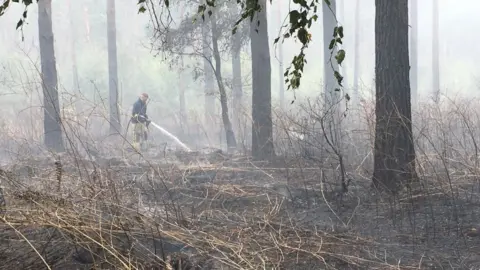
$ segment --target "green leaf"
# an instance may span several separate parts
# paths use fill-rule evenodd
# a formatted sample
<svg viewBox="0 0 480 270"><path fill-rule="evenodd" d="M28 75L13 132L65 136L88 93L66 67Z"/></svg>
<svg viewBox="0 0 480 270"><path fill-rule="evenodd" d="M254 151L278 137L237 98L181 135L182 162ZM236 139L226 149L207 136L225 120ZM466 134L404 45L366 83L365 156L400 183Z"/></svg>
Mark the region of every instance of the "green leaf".
<svg viewBox="0 0 480 270"><path fill-rule="evenodd" d="M21 19L17 22L16 29L20 28L23 24L23 20Z"/></svg>
<svg viewBox="0 0 480 270"><path fill-rule="evenodd" d="M343 76L341 76L341 75L338 71L334 71L334 75L337 80L337 83L341 86L342 86Z"/></svg>
<svg viewBox="0 0 480 270"><path fill-rule="evenodd" d="M138 11L138 13L144 13L146 10L147 9L143 6L141 6Z"/></svg>
<svg viewBox="0 0 480 270"><path fill-rule="evenodd" d="M341 27L338 27L338 36L341 38L345 37L344 36L343 30L343 26L339 26Z"/></svg>
<svg viewBox="0 0 480 270"><path fill-rule="evenodd" d="M341 49L343 50L340 50L338 51L336 57L335 55L335 59L336 59L338 64L341 65L345 58L345 54L346 54L345 50Z"/></svg>
<svg viewBox="0 0 480 270"><path fill-rule="evenodd" d="M303 45L304 43L304 45L308 43L308 33L306 29L304 28L300 28L298 31L297 36L299 40L300 40Z"/></svg>
<svg viewBox="0 0 480 270"><path fill-rule="evenodd" d="M332 50L335 44L335 39L332 39L329 45L329 50Z"/></svg>
<svg viewBox="0 0 480 270"><path fill-rule="evenodd" d="M289 14L289 20L291 25L294 26L297 24L300 18L300 13L296 10L292 10Z"/></svg>

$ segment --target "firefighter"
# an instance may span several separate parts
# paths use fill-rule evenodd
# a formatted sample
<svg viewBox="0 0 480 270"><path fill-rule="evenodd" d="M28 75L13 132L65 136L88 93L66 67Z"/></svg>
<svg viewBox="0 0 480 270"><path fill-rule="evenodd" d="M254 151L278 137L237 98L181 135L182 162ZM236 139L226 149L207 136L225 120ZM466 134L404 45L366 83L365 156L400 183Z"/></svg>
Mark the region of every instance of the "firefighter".
<svg viewBox="0 0 480 270"><path fill-rule="evenodd" d="M142 93L137 101L133 104L132 115L131 121L134 126L133 129L134 134L133 141L133 145L135 149L140 150L146 150L146 142L148 138L148 127L151 121L148 118L146 113L147 109L147 101L149 97L147 93Z"/></svg>

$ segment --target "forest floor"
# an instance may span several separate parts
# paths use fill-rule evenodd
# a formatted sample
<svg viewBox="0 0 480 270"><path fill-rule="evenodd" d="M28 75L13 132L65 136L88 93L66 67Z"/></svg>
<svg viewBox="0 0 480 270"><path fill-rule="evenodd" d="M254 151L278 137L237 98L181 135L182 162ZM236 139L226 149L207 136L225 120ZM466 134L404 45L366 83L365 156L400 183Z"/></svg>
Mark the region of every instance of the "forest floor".
<svg viewBox="0 0 480 270"><path fill-rule="evenodd" d="M462 174L422 177L421 187L414 192L404 192L395 197L377 193L370 186L370 178L349 171L350 183L348 194L340 192L337 172L301 159L279 160L269 163L254 163L242 157L231 157L227 159L218 151L207 154L173 152L160 156L151 156L142 161L120 158L101 159L95 162L63 157L61 165L48 158L30 159L3 168L0 176L7 207L0 219L0 269L130 269L254 269L480 269L480 187L477 177ZM162 261L171 262L167 267Z"/></svg>

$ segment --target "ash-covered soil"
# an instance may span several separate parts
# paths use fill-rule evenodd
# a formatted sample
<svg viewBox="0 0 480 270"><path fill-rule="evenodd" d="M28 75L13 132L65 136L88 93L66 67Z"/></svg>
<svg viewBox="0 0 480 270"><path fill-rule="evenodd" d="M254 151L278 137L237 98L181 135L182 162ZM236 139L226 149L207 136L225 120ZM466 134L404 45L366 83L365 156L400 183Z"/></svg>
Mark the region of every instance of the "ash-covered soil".
<svg viewBox="0 0 480 270"><path fill-rule="evenodd" d="M163 269L162 261L177 262L177 269L211 269L223 267L234 269L258 269L264 267L276 269L480 269L479 245L480 241L478 183L475 177L455 176L449 183L440 176L422 178L421 186L414 191L406 191L396 197L378 193L371 189L369 179L354 171L348 173L350 184L346 193L341 192L339 172L327 166L296 159L282 159L269 163L255 163L243 157L231 157L217 150L209 153L193 153L173 152L141 159L105 158L94 162L63 157L60 168L53 159L32 160L5 167L2 172L2 183L7 203L5 216L1 219L0 248L0 268L31 268L74 269L68 267L87 267L154 269ZM184 256L183 260L168 259L172 257Z"/></svg>

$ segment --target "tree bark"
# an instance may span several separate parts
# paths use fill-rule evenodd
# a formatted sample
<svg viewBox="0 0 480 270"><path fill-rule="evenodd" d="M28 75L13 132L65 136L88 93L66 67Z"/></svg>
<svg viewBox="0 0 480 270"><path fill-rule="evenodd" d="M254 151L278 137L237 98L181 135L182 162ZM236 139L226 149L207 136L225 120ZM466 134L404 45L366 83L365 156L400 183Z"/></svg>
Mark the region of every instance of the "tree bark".
<svg viewBox="0 0 480 270"><path fill-rule="evenodd" d="M261 160L269 159L275 155L273 141L272 111L271 110L271 67L269 45L268 30L266 8L266 0L259 0L258 3L262 8L255 16L250 25L251 50L252 66L252 155L254 159Z"/></svg>
<svg viewBox="0 0 480 270"><path fill-rule="evenodd" d="M410 49L410 75L411 87L412 105L417 104L418 94L418 35L418 0L410 0Z"/></svg>
<svg viewBox="0 0 480 270"><path fill-rule="evenodd" d="M109 97L110 119L110 134L119 134L121 131L121 126L119 109L118 104L119 104L118 83L117 56L116 31L115 4L115 0L107 0L107 26L108 48L108 57L109 79Z"/></svg>
<svg viewBox="0 0 480 270"><path fill-rule="evenodd" d="M77 62L76 49L76 37L77 39L76 29L74 25L74 15L72 7L72 0L69 0L68 5L69 9L70 23L70 38L72 69L72 74L73 90L76 98L75 103L75 108L77 113L80 111L78 107L79 107L78 100L80 97L80 86L79 82Z"/></svg>
<svg viewBox="0 0 480 270"><path fill-rule="evenodd" d="M337 82L334 75L334 70L338 70L338 65L335 58L330 59L331 52L329 48L330 41L333 39L333 30L337 25L335 17L336 7L336 0L330 0L330 7L322 0L323 14L323 19L324 55L324 89L325 97L326 101L332 104L338 100L338 92L333 90L337 87ZM333 55L336 55L336 49L333 53Z"/></svg>
<svg viewBox="0 0 480 270"><path fill-rule="evenodd" d="M63 141L58 90L58 83L54 45L54 38L52 26L52 17L51 0L40 0L38 3L38 24L41 65L42 85L44 100L44 142L46 147L51 150L58 152L64 152L65 149Z"/></svg>
<svg viewBox="0 0 480 270"><path fill-rule="evenodd" d="M417 179L415 168L415 153L412 133L411 114L411 99L409 73L408 32L408 0L375 0L376 7L375 24L375 43L376 55L375 60L376 68L375 72L376 82L376 122L374 152L374 163L373 186L395 193L401 190L404 184L408 184L413 180Z"/></svg>
<svg viewBox="0 0 480 270"><path fill-rule="evenodd" d="M211 17L212 35L212 39L213 53L215 60L215 68L214 72L219 90L220 94L220 99L222 115L222 119L226 136L228 150L234 150L237 146L235 136L233 131L231 122L229 118L228 109L228 101L226 91L224 86L223 79L221 71L221 61L220 52L218 46L218 32L216 24L216 17L213 13Z"/></svg>
<svg viewBox="0 0 480 270"><path fill-rule="evenodd" d="M284 72L283 60L284 62L283 55L283 42L282 42L277 43L277 44L279 51L278 57L279 65L278 69L279 83L279 98L280 106L283 110L285 107L285 99L284 97L285 93ZM282 26L283 22L282 17L282 13L281 2L278 2L277 7L277 12L278 20L280 27Z"/></svg>

